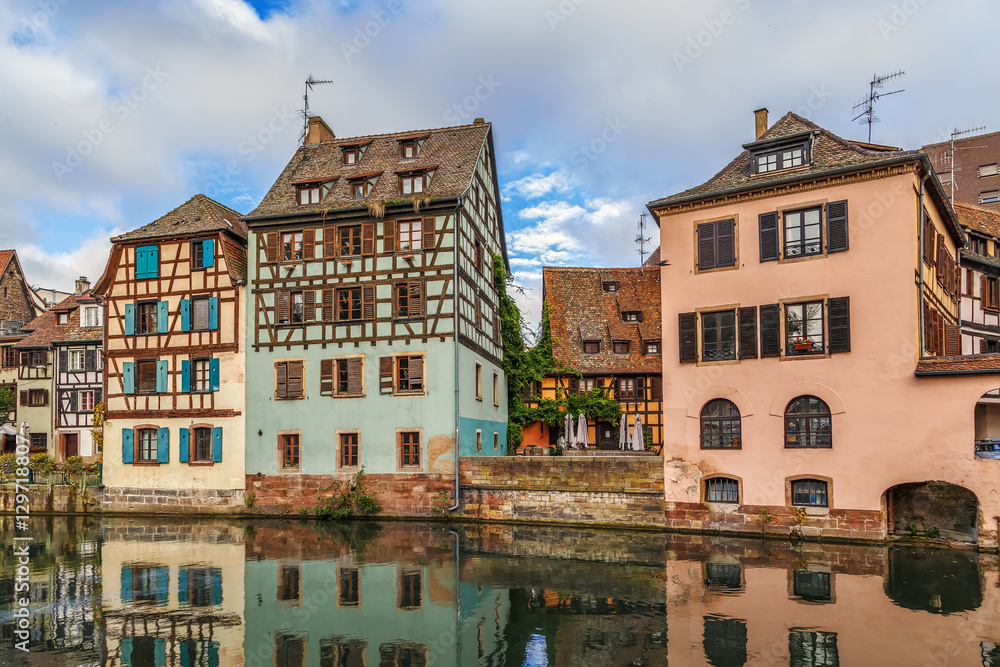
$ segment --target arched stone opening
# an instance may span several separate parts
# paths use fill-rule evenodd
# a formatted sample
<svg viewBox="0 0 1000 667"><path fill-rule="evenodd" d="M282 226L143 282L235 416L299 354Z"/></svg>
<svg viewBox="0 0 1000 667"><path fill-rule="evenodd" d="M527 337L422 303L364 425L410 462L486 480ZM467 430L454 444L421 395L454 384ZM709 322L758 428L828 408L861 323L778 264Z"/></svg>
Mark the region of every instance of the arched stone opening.
<svg viewBox="0 0 1000 667"><path fill-rule="evenodd" d="M978 543L979 504L976 495L966 488L943 481L929 481L925 482L899 484L886 490L887 530L888 534L919 537L938 537L965 542Z"/></svg>

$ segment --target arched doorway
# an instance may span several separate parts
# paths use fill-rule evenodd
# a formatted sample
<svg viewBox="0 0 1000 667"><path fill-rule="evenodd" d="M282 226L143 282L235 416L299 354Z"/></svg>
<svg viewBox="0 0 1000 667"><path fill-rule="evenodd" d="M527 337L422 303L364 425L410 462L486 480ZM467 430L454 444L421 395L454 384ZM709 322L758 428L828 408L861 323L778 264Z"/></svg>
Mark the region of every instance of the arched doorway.
<svg viewBox="0 0 1000 667"><path fill-rule="evenodd" d="M941 481L898 484L886 490L887 529L890 534L919 537L938 537L965 542L978 543L978 499L972 491L957 485Z"/></svg>

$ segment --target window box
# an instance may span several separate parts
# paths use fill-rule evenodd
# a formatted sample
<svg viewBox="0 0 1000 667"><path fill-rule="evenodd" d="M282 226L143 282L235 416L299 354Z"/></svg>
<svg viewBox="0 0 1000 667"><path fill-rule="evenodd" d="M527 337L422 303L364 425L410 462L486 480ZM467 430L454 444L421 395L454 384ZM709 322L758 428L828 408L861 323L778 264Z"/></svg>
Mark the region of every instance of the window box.
<svg viewBox="0 0 1000 667"><path fill-rule="evenodd" d="M416 256L413 254L408 254L410 253L402 255L402 258L407 260L411 260Z"/></svg>

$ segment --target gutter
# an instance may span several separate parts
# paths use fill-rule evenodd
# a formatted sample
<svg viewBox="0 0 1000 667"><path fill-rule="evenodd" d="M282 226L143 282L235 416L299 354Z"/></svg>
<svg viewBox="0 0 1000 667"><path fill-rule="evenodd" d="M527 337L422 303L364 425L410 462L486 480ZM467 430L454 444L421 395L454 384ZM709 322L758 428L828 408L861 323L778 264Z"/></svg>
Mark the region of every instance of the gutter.
<svg viewBox="0 0 1000 667"><path fill-rule="evenodd" d="M918 310L919 325L918 330L919 345L918 354L918 359L924 357L925 345L925 327L924 304L925 289L924 268L924 238L925 216L924 195L925 183L932 173L931 171L921 179L918 197L918 204L920 208L919 216L918 237L919 254L918 265L919 269Z"/></svg>
<svg viewBox="0 0 1000 667"><path fill-rule="evenodd" d="M460 506L460 401L459 382L460 378L459 369L459 329L460 325L459 308L459 286L458 282L460 249L459 218L465 195L457 197L454 215L453 269L454 273L453 294L454 392L455 429L454 438L454 464L455 468L454 491L454 505L445 510L449 513L456 511Z"/></svg>
<svg viewBox="0 0 1000 667"><path fill-rule="evenodd" d="M1000 368L992 369L980 369L956 370L915 371L915 376L920 377L947 376L974 375L1000 375Z"/></svg>

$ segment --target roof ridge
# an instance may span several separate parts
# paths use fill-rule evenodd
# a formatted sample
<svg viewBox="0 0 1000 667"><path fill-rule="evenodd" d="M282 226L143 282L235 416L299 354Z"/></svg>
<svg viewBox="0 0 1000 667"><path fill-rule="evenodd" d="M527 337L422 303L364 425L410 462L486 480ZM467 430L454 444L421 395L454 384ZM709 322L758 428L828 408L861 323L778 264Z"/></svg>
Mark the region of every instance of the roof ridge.
<svg viewBox="0 0 1000 667"><path fill-rule="evenodd" d="M486 121L479 123L470 123L462 125L449 126L421 129L408 130L396 132L359 135L348 137L336 137L334 140L315 144L302 144L298 149L318 147L326 144L348 142L378 138L386 138L396 136L407 136L422 133L430 133L477 127L481 126L486 127L491 126L492 122Z"/></svg>

